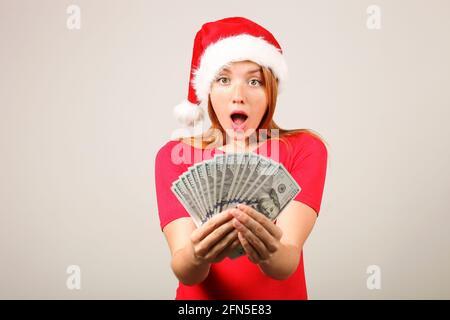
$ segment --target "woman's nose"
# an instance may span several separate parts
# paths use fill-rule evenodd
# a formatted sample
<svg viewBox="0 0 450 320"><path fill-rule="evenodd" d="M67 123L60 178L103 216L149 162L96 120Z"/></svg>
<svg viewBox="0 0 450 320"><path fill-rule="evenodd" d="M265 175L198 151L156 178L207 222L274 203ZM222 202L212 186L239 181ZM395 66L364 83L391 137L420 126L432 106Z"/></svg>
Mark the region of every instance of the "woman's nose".
<svg viewBox="0 0 450 320"><path fill-rule="evenodd" d="M234 89L233 92L232 102L234 103L241 104L244 102L243 99L243 93L242 86L239 84L237 84Z"/></svg>

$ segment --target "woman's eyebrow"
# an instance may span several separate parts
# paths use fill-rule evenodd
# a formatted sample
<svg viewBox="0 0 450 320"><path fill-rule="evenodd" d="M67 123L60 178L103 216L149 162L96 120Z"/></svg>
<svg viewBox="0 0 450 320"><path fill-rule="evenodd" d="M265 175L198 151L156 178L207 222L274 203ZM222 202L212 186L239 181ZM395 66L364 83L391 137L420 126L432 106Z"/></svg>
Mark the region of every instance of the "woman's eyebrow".
<svg viewBox="0 0 450 320"><path fill-rule="evenodd" d="M259 69L250 70L246 73L249 74L255 73L257 72L261 72L261 68L257 68ZM228 68L224 68L220 71L223 72L228 72L230 73L231 72Z"/></svg>
<svg viewBox="0 0 450 320"><path fill-rule="evenodd" d="M259 72L257 73L261 72L261 70L259 67L259 69L251 70L246 73L249 74L256 73Z"/></svg>

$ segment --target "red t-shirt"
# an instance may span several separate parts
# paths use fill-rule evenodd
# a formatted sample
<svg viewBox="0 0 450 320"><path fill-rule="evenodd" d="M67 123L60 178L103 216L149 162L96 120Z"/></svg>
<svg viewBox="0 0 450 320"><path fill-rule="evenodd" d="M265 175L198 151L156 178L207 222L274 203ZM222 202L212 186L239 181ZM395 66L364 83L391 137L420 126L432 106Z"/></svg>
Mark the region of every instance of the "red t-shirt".
<svg viewBox="0 0 450 320"><path fill-rule="evenodd" d="M307 291L306 287L302 251L300 261L296 271L287 280L276 280L266 275L245 256L233 260L226 258L220 262L212 264L208 276L202 283L192 286L187 286L180 282L177 290L176 299L228 299L233 300L250 299L307 299ZM265 156L283 164L302 189L294 199L307 205L315 210L319 215L327 167L327 150L322 141L307 133L302 133L286 137L281 140L268 140L252 152ZM165 144L157 153L155 164L155 181L159 216L161 229L173 220L183 217L189 217L188 213L172 192L170 188L173 182L193 164L212 158L223 151L216 149L204 150L190 146L186 143L172 140Z"/></svg>

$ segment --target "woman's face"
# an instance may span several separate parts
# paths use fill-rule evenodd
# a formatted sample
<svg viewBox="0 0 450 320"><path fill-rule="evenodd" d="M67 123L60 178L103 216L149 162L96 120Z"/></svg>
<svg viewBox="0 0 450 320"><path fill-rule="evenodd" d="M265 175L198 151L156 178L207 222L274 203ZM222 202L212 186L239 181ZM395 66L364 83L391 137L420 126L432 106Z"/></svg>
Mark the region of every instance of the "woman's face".
<svg viewBox="0 0 450 320"><path fill-rule="evenodd" d="M222 127L230 138L241 140L250 136L258 127L267 109L267 100L261 67L256 63L249 61L232 62L228 67L222 69L218 74L212 84L210 96L211 102L215 113Z"/></svg>

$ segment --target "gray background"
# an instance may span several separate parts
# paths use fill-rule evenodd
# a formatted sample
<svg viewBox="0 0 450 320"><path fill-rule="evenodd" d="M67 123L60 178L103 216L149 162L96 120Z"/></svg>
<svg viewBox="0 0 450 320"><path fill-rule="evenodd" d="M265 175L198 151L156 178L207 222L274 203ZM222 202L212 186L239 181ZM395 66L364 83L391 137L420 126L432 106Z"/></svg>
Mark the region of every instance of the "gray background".
<svg viewBox="0 0 450 320"><path fill-rule="evenodd" d="M178 126L172 115L172 107L186 97L193 40L202 23L230 16L245 16L263 25L273 33L284 49L290 72L290 80L279 100L275 120L285 128L311 128L321 134L329 144L329 164L320 217L305 247L305 268L310 299L450 298L449 211L450 172L449 168L450 70L449 19L450 5L448 1L265 1L191 1L24 1L0 0L0 298L33 298L93 299L104 298L173 299L177 282L170 269L169 249L159 228L154 185L154 160L156 153ZM366 28L367 7L372 4L380 5L382 14L380 31ZM71 3L81 7L81 30L68 30L66 9ZM66 286L68 265L80 265L82 290L69 290ZM381 268L381 290L368 290L366 268L375 264Z"/></svg>

